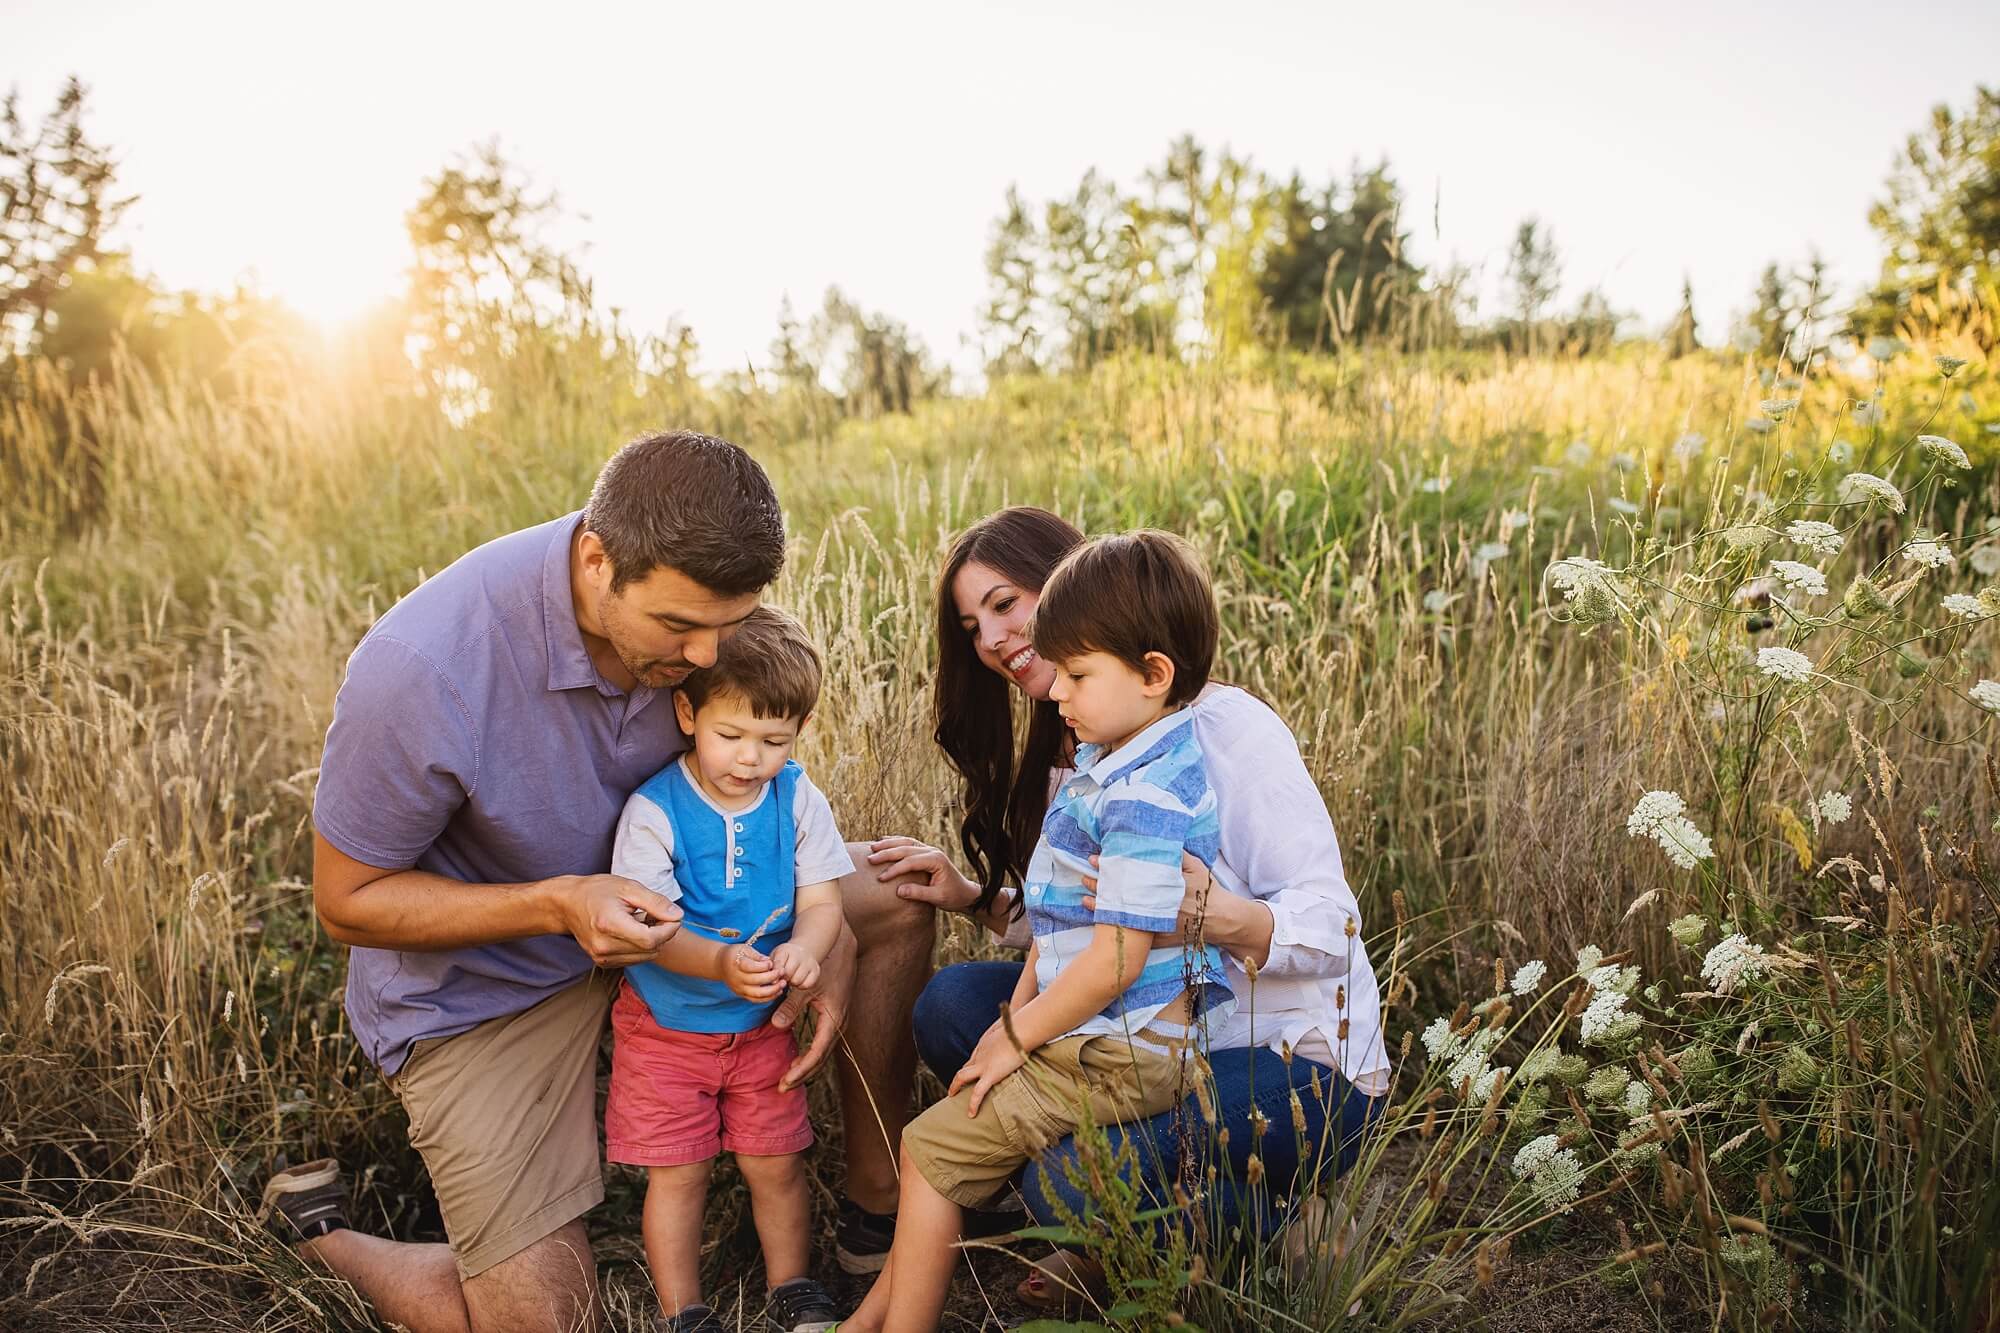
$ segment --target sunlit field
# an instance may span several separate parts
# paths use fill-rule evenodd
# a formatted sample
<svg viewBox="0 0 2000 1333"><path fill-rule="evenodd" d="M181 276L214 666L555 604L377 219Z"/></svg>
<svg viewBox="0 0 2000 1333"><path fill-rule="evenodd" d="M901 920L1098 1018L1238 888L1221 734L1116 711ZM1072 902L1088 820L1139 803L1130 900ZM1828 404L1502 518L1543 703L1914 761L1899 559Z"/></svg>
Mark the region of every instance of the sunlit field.
<svg viewBox="0 0 2000 1333"><path fill-rule="evenodd" d="M772 599L805 619L830 673L801 754L851 838L903 833L954 846L957 795L927 724L934 572L957 529L1004 503L1046 504L1095 532L1149 524L1185 533L1210 560L1225 623L1217 675L1260 694L1291 724L1334 815L1389 1008L1392 1106L1354 1173L1326 1187L1358 1222L1297 1263L1255 1238L1195 1234L1161 1252L1136 1241L1137 1201L1112 1191L1071 1237L1106 1261L1118 1300L1096 1322L1130 1329L1487 1326L1977 1328L2000 1316L2000 940L1996 910L2000 386L1971 344L1842 346L1805 364L1627 346L1602 357L1276 353L1196 365L1121 354L1078 376L1025 378L865 420L827 414L810 390L709 389L617 340L519 348L468 403L385 383L362 345L242 357L230 393L129 367L97 391L31 384L0 429L0 1314L10 1327L374 1328L346 1287L301 1265L249 1216L274 1157L337 1156L357 1183L360 1222L406 1238L441 1234L398 1104L349 1038L339 1000L345 960L311 913L309 811L321 743L346 654L385 607L476 543L579 507L603 458L641 430L688 425L743 443L770 471L786 504L793 549ZM643 1328L653 1303L639 1246L639 1176L614 1173L610 1201L590 1217L614 1326ZM739 1185L720 1186L705 1255L718 1304L750 1328L762 1286ZM1019 1262L987 1254L956 1294L950 1328L1008 1311ZM813 1162L826 1272L841 1143L824 1078ZM959 922L941 931L940 963L991 948Z"/></svg>

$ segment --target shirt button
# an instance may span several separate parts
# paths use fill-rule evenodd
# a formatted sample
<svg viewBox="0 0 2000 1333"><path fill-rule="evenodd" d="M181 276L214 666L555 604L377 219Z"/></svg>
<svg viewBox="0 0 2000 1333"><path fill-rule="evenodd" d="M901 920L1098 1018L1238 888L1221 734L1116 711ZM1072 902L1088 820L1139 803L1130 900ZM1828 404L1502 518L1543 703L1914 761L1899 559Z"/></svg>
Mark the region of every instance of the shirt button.
<svg viewBox="0 0 2000 1333"><path fill-rule="evenodd" d="M740 833L744 831L744 825L740 821L733 824L733 832Z"/></svg>
<svg viewBox="0 0 2000 1333"><path fill-rule="evenodd" d="M744 849L739 846L732 848L732 855L740 857L744 855Z"/></svg>

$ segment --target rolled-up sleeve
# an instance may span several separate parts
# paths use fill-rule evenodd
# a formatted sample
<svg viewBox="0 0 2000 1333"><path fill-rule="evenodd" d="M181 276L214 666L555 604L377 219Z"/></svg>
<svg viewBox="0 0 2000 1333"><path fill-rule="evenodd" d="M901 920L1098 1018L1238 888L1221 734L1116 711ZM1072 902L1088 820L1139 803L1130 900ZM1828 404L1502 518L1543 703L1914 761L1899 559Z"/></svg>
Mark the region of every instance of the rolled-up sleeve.
<svg viewBox="0 0 2000 1333"><path fill-rule="evenodd" d="M478 787L480 740L464 701L440 668L414 646L378 633L364 639L351 657L335 702L314 798L313 822L317 831L346 856L378 868L400 871L416 864Z"/></svg>
<svg viewBox="0 0 2000 1333"><path fill-rule="evenodd" d="M1241 690L1227 690L1201 704L1196 721L1217 803L1222 878L1241 881L1230 885L1267 905L1274 922L1269 960L1259 969L1266 976L1344 977L1362 928L1358 904L1345 876L1334 827L1322 796L1306 768L1293 734L1270 708Z"/></svg>

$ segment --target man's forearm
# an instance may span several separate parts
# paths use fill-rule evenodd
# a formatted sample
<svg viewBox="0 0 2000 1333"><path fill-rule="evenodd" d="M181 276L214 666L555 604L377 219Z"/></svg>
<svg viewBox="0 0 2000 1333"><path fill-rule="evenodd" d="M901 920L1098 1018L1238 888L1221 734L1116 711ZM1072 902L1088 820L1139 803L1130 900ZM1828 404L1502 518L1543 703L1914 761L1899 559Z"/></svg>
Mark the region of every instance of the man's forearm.
<svg viewBox="0 0 2000 1333"><path fill-rule="evenodd" d="M511 884L469 884L430 872L412 869L390 873L338 895L316 893L316 909L330 936L347 945L418 952L444 951L563 931L557 899L570 877Z"/></svg>

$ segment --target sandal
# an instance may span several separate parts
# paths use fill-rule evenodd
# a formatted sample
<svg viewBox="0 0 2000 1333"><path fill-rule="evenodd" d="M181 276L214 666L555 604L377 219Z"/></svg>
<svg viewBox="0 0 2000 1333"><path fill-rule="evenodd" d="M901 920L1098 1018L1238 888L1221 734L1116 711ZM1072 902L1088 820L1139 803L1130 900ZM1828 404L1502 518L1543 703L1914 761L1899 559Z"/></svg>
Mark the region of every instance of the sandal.
<svg viewBox="0 0 2000 1333"><path fill-rule="evenodd" d="M1111 1300L1102 1266L1079 1252L1058 1249L1032 1266L1029 1274L1016 1285L1016 1296L1022 1303L1039 1312L1057 1314L1065 1318L1103 1309Z"/></svg>

